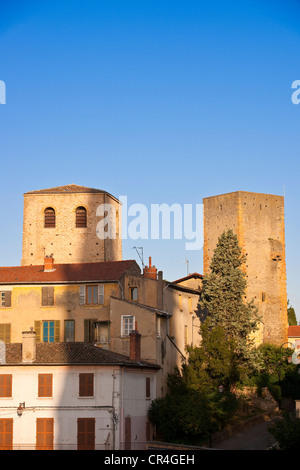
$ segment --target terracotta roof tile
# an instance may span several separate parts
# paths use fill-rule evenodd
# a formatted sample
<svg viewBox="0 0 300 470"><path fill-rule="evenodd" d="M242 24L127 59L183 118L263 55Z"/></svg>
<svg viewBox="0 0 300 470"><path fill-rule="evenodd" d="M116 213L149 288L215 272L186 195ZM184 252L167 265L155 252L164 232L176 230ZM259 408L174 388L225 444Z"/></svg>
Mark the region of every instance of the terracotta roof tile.
<svg viewBox="0 0 300 470"><path fill-rule="evenodd" d="M40 265L8 267L0 267L0 284L45 283L74 282L103 281L116 281L120 279L122 275L128 271L132 272L139 273L140 269L135 260L125 260L121 261L86 263L54 264L53 271L44 271L44 266Z"/></svg>
<svg viewBox="0 0 300 470"><path fill-rule="evenodd" d="M71 185L66 185L62 186L49 188L38 190L30 191L24 194L45 194L66 193L105 193L105 191L93 188L86 187L74 184L69 184Z"/></svg>
<svg viewBox="0 0 300 470"><path fill-rule="evenodd" d="M63 343L36 343L36 361L29 364L36 365L49 365L53 364L76 365L90 364L99 365L120 365L159 368L156 364L151 364L144 361L137 362L124 355L119 354L87 343L77 342L67 342ZM3 365L15 365L22 364L22 343L10 343L5 345L6 351L6 361Z"/></svg>
<svg viewBox="0 0 300 470"><path fill-rule="evenodd" d="M296 336L300 336L300 326L289 326L288 329L288 336L291 337Z"/></svg>

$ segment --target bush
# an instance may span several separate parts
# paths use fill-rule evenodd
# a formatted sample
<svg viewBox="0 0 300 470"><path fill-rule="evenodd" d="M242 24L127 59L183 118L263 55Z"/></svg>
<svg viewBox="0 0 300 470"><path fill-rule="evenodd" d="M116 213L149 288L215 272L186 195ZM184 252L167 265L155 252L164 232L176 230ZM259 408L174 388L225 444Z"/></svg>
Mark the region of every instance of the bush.
<svg viewBox="0 0 300 470"><path fill-rule="evenodd" d="M269 429L269 432L274 436L278 443L281 450L299 450L300 446L300 419L292 418L289 414L285 414L281 419L277 419L274 423Z"/></svg>

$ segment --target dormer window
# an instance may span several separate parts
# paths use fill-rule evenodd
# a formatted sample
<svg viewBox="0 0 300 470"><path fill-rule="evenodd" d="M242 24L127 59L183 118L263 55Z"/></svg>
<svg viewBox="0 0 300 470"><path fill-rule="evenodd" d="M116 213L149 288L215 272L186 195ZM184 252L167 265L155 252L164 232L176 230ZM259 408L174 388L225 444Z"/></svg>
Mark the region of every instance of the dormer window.
<svg viewBox="0 0 300 470"><path fill-rule="evenodd" d="M87 227L87 212L85 208L81 206L76 208L76 227L78 228Z"/></svg>
<svg viewBox="0 0 300 470"><path fill-rule="evenodd" d="M55 228L56 224L56 220L55 211L53 208L49 207L45 209L44 214L44 227L47 228Z"/></svg>

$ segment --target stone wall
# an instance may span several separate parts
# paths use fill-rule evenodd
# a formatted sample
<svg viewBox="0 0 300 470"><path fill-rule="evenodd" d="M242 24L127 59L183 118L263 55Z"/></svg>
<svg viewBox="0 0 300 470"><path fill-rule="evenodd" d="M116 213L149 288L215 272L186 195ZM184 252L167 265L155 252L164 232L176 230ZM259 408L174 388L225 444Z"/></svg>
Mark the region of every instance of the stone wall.
<svg viewBox="0 0 300 470"><path fill-rule="evenodd" d="M284 210L284 198L280 196L239 191L232 193L210 197L204 199L204 245L203 256L204 274L208 272L211 259L219 237L223 232L232 229L237 235L242 251L247 257L243 269L246 275L247 285L247 300L255 303L263 320L260 325L260 329L257 339L258 343L267 342L280 345L288 340L286 276L285 243Z"/></svg>

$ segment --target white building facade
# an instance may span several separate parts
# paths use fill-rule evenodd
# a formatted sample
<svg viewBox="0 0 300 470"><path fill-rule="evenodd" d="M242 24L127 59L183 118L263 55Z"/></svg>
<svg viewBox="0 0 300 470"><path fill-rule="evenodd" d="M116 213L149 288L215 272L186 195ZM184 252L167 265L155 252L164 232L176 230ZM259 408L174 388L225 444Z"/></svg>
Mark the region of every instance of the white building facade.
<svg viewBox="0 0 300 470"><path fill-rule="evenodd" d="M1 345L0 364L0 449L25 450L116 450L127 449L140 450L145 449L145 442L151 438L151 430L147 415L151 400L155 399L157 366L142 362L83 343L35 344L34 332L25 332L23 343Z"/></svg>

